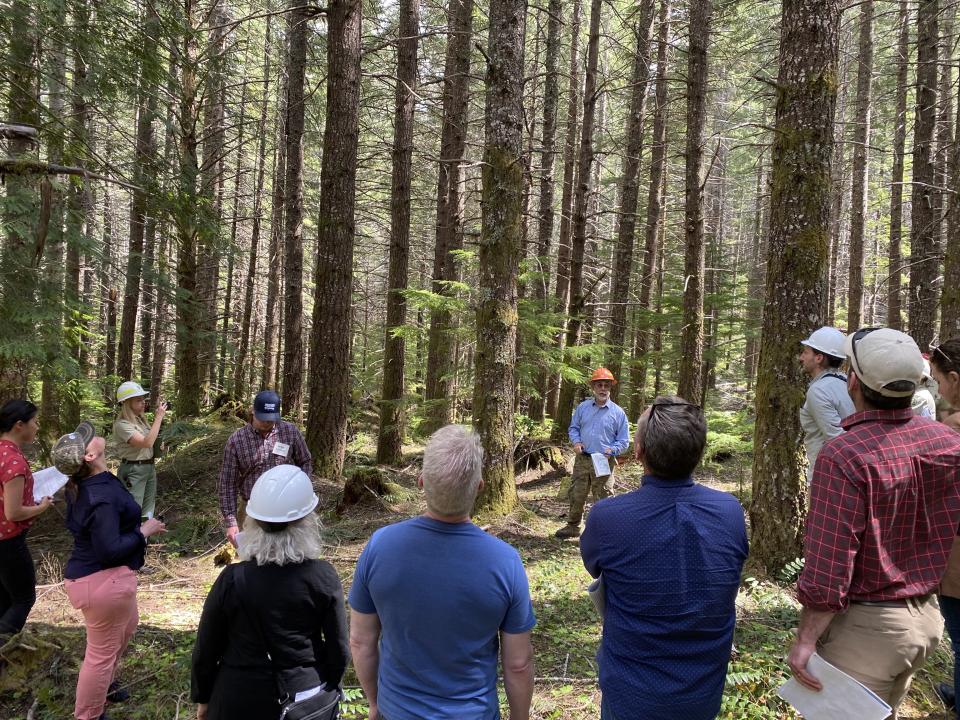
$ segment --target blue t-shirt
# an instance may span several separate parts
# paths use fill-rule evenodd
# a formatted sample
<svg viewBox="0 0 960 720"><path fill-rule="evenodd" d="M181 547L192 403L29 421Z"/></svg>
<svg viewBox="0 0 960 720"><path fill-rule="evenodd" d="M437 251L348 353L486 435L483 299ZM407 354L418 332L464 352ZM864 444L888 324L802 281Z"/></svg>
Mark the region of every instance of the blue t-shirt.
<svg viewBox="0 0 960 720"><path fill-rule="evenodd" d="M600 687L616 717L650 720L709 720L719 712L735 626L735 601L748 546L743 509L734 496L694 483L692 479L668 480L646 475L639 490L595 503L580 540L582 560L593 577L602 573L607 597L602 640L598 655Z"/></svg>
<svg viewBox="0 0 960 720"><path fill-rule="evenodd" d="M496 686L500 631L514 635L529 631L536 624L526 576L518 551L469 522L446 523L422 516L376 530L359 558L348 600L353 611L378 615L381 626L377 705L388 720L495 720L500 717Z"/></svg>

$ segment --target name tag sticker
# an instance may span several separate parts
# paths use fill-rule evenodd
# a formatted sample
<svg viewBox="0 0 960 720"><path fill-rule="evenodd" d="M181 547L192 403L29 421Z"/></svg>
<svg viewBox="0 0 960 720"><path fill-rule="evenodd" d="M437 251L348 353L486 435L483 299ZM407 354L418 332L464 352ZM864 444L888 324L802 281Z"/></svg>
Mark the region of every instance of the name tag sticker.
<svg viewBox="0 0 960 720"><path fill-rule="evenodd" d="M274 454L286 458L289 452L290 444L277 442L274 446L272 452Z"/></svg>

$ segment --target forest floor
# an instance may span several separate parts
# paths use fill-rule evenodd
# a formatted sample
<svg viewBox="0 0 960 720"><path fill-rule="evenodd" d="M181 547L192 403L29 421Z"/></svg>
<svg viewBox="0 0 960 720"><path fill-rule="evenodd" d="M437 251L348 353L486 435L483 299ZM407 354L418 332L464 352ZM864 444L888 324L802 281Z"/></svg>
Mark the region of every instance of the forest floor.
<svg viewBox="0 0 960 720"><path fill-rule="evenodd" d="M139 601L140 627L120 668L121 682L131 690L131 701L107 708L112 720L176 720L196 717L189 699L190 656L203 601L220 570L213 560L225 548L217 514L215 486L223 444L235 425L212 422L199 427L159 467L158 513L164 516L170 531L148 550L148 563L156 571L140 576ZM538 623L534 631L537 682L531 718L578 720L600 716L595 656L602 627L584 590L590 579L581 564L577 543L553 538L567 504L559 499L566 474L561 470L545 474L529 472L519 476L521 506L509 517L477 523L517 548L527 569ZM7 720L61 720L72 717L74 689L85 640L81 615L71 607L62 587L62 569L70 549L60 501L31 531L30 543L38 562L38 600L19 646L3 650L9 662L0 675L0 718ZM750 576L748 572L737 600L736 650L728 676L721 718L796 718L774 692L788 674L784 660L797 619L797 604L790 583ZM375 529L423 511L415 480L423 447L407 447L407 466L392 473L406 492L350 508L342 517L335 513L342 488L332 482L318 481L327 559L335 565L347 590L362 547ZM936 720L948 717L933 692L934 684L948 679L951 665L946 640L917 677L901 718ZM748 459L736 457L722 465L710 465L698 479L749 501ZM351 667L343 683L349 688L344 717L366 718L366 706ZM618 493L634 488L639 483L639 467L628 464L618 476ZM368 437L359 434L350 447L351 461L363 463L372 446Z"/></svg>

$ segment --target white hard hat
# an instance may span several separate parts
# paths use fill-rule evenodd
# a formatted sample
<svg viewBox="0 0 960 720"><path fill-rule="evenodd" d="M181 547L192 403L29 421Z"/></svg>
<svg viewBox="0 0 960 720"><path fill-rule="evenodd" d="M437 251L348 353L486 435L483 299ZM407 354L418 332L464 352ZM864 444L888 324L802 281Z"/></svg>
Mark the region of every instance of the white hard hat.
<svg viewBox="0 0 960 720"><path fill-rule="evenodd" d="M119 386L116 392L117 403L121 403L129 399L149 395L149 392L142 387L139 383L132 381L126 381Z"/></svg>
<svg viewBox="0 0 960 720"><path fill-rule="evenodd" d="M292 522L303 518L314 510L319 500L313 489L310 477L297 466L286 464L273 467L262 474L254 484L246 509L248 515L260 521L278 523Z"/></svg>
<svg viewBox="0 0 960 720"><path fill-rule="evenodd" d="M801 341L801 344L809 347L817 352L841 359L846 359L846 354L844 350L845 335L838 329L831 327L821 327L815 331L806 339Z"/></svg>

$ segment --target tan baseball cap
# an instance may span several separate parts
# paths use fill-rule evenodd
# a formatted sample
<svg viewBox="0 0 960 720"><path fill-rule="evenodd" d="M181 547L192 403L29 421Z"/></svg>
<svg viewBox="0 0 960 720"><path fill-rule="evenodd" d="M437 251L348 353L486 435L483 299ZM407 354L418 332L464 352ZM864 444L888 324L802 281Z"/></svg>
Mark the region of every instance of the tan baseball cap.
<svg viewBox="0 0 960 720"><path fill-rule="evenodd" d="M51 456L56 468L65 475L72 475L83 467L86 448L90 441L95 436L95 429L89 421L83 421L74 431L59 438L52 449Z"/></svg>
<svg viewBox="0 0 960 720"><path fill-rule="evenodd" d="M886 397L906 397L912 395L922 381L924 368L922 355L915 341L908 334L889 328L864 328L848 335L844 343L844 350L853 370L864 385ZM912 383L911 389L893 389L888 386L900 382Z"/></svg>

